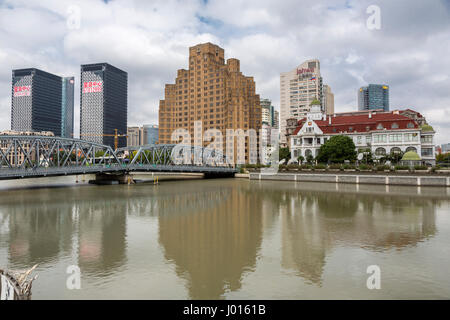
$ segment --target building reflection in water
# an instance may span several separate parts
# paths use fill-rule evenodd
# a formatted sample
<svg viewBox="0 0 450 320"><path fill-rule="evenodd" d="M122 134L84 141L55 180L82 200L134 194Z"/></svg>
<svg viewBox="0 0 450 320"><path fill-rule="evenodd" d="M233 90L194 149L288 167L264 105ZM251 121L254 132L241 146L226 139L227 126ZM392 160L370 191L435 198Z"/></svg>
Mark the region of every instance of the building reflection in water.
<svg viewBox="0 0 450 320"><path fill-rule="evenodd" d="M165 210L159 211L159 240L164 249L166 259L173 262L176 266L176 271L179 276L187 280L190 299L217 299L223 297L225 292L241 289L241 281L244 273L254 270L258 252L262 239L261 203L255 199L260 196L256 194L250 194L244 188L227 186L221 187L207 181L211 186L210 191L204 191L197 198L190 193L186 194L178 193L172 200L175 207L179 208L182 214L166 214ZM226 194L226 198L222 198L213 208L206 209L204 202L207 198L208 193L210 198L215 198L217 194ZM191 202L191 209L183 209L186 201Z"/></svg>
<svg viewBox="0 0 450 320"><path fill-rule="evenodd" d="M73 264L78 264L85 275L107 273L122 265L126 262L126 226L127 200L118 196L114 191L111 195L106 193L100 197L89 188L57 189L44 189L3 191L0 210L3 220L8 220L9 267L25 268L37 263L41 266L54 263L59 257L74 258Z"/></svg>
<svg viewBox="0 0 450 320"><path fill-rule="evenodd" d="M281 247L282 252L281 263L283 268L296 271L298 275L310 283L321 285L327 255L337 246L360 247L375 251L382 251L394 248L399 249L416 245L432 236L436 233L435 212L439 200L419 197L411 194L400 196L396 195L334 192L322 185L322 192L312 191L297 184L291 188L278 184L273 184L271 192L266 193L272 198L264 201L276 201L279 205L279 215L281 223L282 242Z"/></svg>
<svg viewBox="0 0 450 320"><path fill-rule="evenodd" d="M403 250L436 235L435 213L442 199L449 196L439 188L421 188L414 194L414 188L390 188L387 194L385 186L358 186L326 184L246 181L234 179L168 182L156 187L147 185L94 187L3 191L0 195L0 249L8 248L8 267L25 268L37 263L50 266L61 257L72 259L79 265L84 275L105 276L127 269L127 247L135 244L127 242L127 217L157 219L159 229L158 239L160 247L155 243L147 243L151 250L163 249L164 261L174 265L177 276L185 280L189 297L195 299L211 299L224 298L228 292L240 290L246 275L256 270L257 261L263 260L261 249L263 239L271 239L270 235L275 234L280 243L270 245L280 254L280 266L283 271L291 272L316 286L321 286L328 256L339 246L375 251Z"/></svg>

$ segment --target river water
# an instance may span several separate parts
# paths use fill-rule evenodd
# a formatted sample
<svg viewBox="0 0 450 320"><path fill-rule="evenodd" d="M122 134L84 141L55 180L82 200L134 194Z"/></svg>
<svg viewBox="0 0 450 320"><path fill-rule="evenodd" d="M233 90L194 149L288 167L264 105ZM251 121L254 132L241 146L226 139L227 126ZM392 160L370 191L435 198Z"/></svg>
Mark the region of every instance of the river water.
<svg viewBox="0 0 450 320"><path fill-rule="evenodd" d="M73 178L40 179L34 188L24 188L26 181L0 182L0 268L25 269L38 264L36 272L40 277L33 284L33 299L394 299L450 299L450 190L446 188L395 187L271 181L251 181L243 179L164 181L157 185L152 184L96 186L81 182L75 186ZM367 286L367 267L377 265L380 271L380 289L369 290ZM80 267L81 289L67 288L68 267L73 265Z"/></svg>

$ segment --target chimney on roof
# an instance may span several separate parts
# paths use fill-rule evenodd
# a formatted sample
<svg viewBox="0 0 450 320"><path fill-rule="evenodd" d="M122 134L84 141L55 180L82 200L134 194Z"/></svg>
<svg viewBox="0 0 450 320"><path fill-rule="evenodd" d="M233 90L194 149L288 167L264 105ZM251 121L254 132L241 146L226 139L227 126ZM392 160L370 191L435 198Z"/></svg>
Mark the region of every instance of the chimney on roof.
<svg viewBox="0 0 450 320"><path fill-rule="evenodd" d="M372 117L372 113L370 111L368 117L370 120Z"/></svg>
<svg viewBox="0 0 450 320"><path fill-rule="evenodd" d="M331 116L329 116L328 118L329 122L328 120L330 126L331 124Z"/></svg>

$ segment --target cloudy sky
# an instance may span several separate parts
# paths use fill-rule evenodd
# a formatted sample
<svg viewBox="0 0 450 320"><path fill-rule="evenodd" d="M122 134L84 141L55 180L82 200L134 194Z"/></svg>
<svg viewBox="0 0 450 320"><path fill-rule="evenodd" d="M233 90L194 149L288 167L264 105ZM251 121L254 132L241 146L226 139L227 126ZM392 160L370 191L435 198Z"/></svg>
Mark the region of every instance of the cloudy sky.
<svg viewBox="0 0 450 320"><path fill-rule="evenodd" d="M241 69L245 75L254 76L257 92L264 98L270 98L279 109L279 74L293 69L306 59L317 58L321 60L321 72L325 83L330 85L335 95L335 108L337 112L357 109L357 89L368 83L386 83L390 85L390 109L408 107L422 112L437 131L437 143L450 143L450 0L426 0L342 1L338 0L310 1L220 0L176 1L84 0L78 1L52 0L0 0L0 130L10 129L11 83L11 69L34 67L63 76L75 75L77 83L75 102L75 133L79 127L79 83L80 63L108 62L128 72L129 82L129 125L157 123L158 105L163 96L165 83L174 83L177 69L188 68L188 47L205 42L212 42L224 47L226 58L234 57L241 60ZM367 20L372 23L373 11L366 10L375 4L380 10L380 28L368 28Z"/></svg>

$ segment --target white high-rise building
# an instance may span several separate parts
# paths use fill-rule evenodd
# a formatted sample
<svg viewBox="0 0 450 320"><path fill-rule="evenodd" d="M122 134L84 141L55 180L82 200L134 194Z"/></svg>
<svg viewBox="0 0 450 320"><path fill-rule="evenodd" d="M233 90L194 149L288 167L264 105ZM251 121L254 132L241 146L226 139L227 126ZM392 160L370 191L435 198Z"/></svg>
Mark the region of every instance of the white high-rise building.
<svg viewBox="0 0 450 320"><path fill-rule="evenodd" d="M320 62L316 59L306 61L294 69L288 72L284 72L280 74L280 108L281 144L286 145L286 120L290 118L295 118L300 119L306 116L310 109L310 105L313 100L316 99L323 103L323 89L322 78L320 72Z"/></svg>

